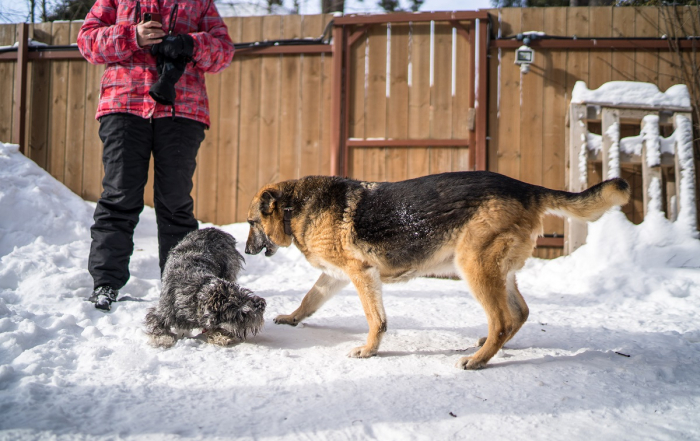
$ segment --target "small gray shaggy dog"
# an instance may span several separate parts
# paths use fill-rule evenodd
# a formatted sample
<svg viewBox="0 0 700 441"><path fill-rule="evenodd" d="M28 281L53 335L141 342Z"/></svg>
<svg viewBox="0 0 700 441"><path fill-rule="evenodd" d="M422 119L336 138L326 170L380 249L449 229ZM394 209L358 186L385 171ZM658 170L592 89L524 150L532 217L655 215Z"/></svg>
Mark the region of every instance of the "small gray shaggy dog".
<svg viewBox="0 0 700 441"><path fill-rule="evenodd" d="M215 228L207 228L191 232L171 250L164 268L162 292L157 306L150 309L145 318L145 324L154 346L169 347L176 343L178 336L194 329L202 329L206 334L208 342L225 346L237 340L244 339L250 334L255 335L262 327L264 322L263 315L266 305L265 299L252 295L251 291L241 287L235 283L244 260L235 247L236 242L233 236Z"/></svg>

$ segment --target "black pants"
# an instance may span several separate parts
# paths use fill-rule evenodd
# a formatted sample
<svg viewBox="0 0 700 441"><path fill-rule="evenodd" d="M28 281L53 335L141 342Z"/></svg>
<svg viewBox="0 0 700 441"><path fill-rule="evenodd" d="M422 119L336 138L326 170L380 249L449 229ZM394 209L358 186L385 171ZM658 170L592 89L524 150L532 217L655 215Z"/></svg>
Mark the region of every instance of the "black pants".
<svg viewBox="0 0 700 441"><path fill-rule="evenodd" d="M193 185L192 179L196 166L196 155L204 136L205 125L196 121L184 118L159 118L150 120L126 113L109 114L101 118L99 134L104 145L103 160L105 175L103 182L103 192L94 212L94 224L91 228L92 241L88 263L89 271L93 278L95 287L107 285L120 290L129 279L129 261L133 251L133 233L144 205L144 189L147 182L150 156L154 156L154 203L157 218L160 268L162 272L169 251L188 233L199 228L193 213L193 201L190 195Z"/></svg>

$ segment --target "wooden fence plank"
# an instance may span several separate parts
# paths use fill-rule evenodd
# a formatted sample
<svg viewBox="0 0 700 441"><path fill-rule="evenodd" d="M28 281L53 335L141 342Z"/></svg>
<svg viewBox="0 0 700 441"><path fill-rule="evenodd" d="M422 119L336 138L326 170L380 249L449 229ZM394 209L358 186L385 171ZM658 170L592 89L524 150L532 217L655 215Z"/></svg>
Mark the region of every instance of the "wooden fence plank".
<svg viewBox="0 0 700 441"><path fill-rule="evenodd" d="M99 123L95 118L99 101L100 85L102 75L105 69L105 65L94 65L87 63L85 115L85 131L83 156L82 197L87 200L92 201L97 201L102 193L102 179L104 174L103 170L102 155L102 144L98 134L99 128Z"/></svg>
<svg viewBox="0 0 700 441"><path fill-rule="evenodd" d="M430 41L431 37L429 23L412 23L409 45L410 66L408 110L409 126L408 131L410 139L425 139L430 137ZM430 160L428 149L424 148L411 148L408 153L408 177L413 178L428 175Z"/></svg>
<svg viewBox="0 0 700 441"><path fill-rule="evenodd" d="M47 162L48 140L48 124L50 96L50 62L37 60L30 63L31 80L28 80L28 95L29 103L28 108L27 127L28 157L34 161L42 168L46 168ZM32 24L33 39L47 44L51 44L51 22ZM0 71L2 67L0 62Z"/></svg>
<svg viewBox="0 0 700 441"><path fill-rule="evenodd" d="M433 63L434 79L431 89L431 138L438 139L448 139L452 137L452 25L436 23L434 27L434 59ZM431 147L430 152L430 173L433 174L451 171L452 148Z"/></svg>
<svg viewBox="0 0 700 441"><path fill-rule="evenodd" d="M13 122L14 76L16 63L12 62L0 62L0 90L3 92L0 95L0 142L7 143L13 142L12 132ZM12 24L2 24L0 27L0 45L13 45L16 39L16 25Z"/></svg>
<svg viewBox="0 0 700 441"><path fill-rule="evenodd" d="M386 138L386 110L387 106L386 91L387 79L386 75L387 65L387 25L375 25L370 29L368 37L369 48L367 90L366 96L367 102L365 107L366 133L366 138ZM363 167L365 180L374 181L384 181L386 170L386 148L366 148Z"/></svg>
<svg viewBox="0 0 700 441"><path fill-rule="evenodd" d="M261 81L260 75L261 61L259 56L240 56L241 70L241 108L246 110L240 113L240 140L239 161L238 203L237 213L246 213L251 200L258 189L258 171L260 120L260 103ZM262 33L262 17L250 17L245 21L242 31L242 40L247 41L259 41Z"/></svg>
<svg viewBox="0 0 700 441"><path fill-rule="evenodd" d="M280 137L279 143L280 153L280 180L286 180L300 177L301 127L301 117L300 113L301 103L301 61L299 56L285 56L282 60L282 70L281 101L280 132L285 135ZM301 16L290 15L283 18L283 38L288 39L301 37Z"/></svg>
<svg viewBox="0 0 700 441"><path fill-rule="evenodd" d="M320 109L322 117L320 119L320 150L319 154L320 166L319 172L323 175L327 175L331 173L331 121L332 114L331 107L331 94L333 66L333 56L329 54L322 54L321 57L321 105ZM333 18L333 14L324 14L324 29Z"/></svg>
<svg viewBox="0 0 700 441"><path fill-rule="evenodd" d="M636 66L635 59L635 51L624 51L618 50L613 52L612 57L613 74L612 72L612 80L617 81L633 81L635 77L635 70ZM630 7L617 7L613 9L613 24L612 37L633 37L635 30L635 20L636 16L635 9Z"/></svg>
<svg viewBox="0 0 700 441"><path fill-rule="evenodd" d="M470 71L472 67L470 57L470 44L468 39L464 36L457 33L454 44L455 64L453 71L455 78L453 78L455 88L452 100L452 137L456 139L468 139L470 134L468 123L469 116L471 85L469 83ZM475 145L468 148L456 148L452 149L452 171L470 170L469 157L469 148L475 148ZM476 26L473 25L471 31L476 32Z"/></svg>
<svg viewBox="0 0 700 441"><path fill-rule="evenodd" d="M564 118L568 109L568 98L567 91L573 86L568 86L566 69L567 61L567 53L563 51L550 51L546 56L544 68L545 72L543 110L543 152L542 185L549 188L565 190L565 150L567 146L565 133L566 129ZM566 35L567 13L566 8L545 8L543 29L545 33L553 35ZM564 235L564 222L562 218L554 216L546 216L544 220L544 234Z"/></svg>
<svg viewBox="0 0 700 441"><path fill-rule="evenodd" d="M66 123L66 129L64 171L64 184L76 194L82 195L83 161L85 126L86 75L87 64L83 60L72 60L68 62L67 107L68 111ZM83 21L72 21L69 26L69 42L74 44Z"/></svg>
<svg viewBox="0 0 700 441"><path fill-rule="evenodd" d="M347 74L350 76L350 89L348 98L350 106L349 110L348 137L353 138L365 138L366 134L365 119L366 76L367 56L368 45L366 35L348 49L350 52L350 66ZM361 179L364 177L364 163L365 149L358 148L354 148L350 151L348 172L350 177Z"/></svg>
<svg viewBox="0 0 700 441"><path fill-rule="evenodd" d="M67 111L68 76L68 61L53 61L51 68L51 98L49 114L49 147L47 159L48 172L54 177L63 183L65 170ZM54 22L52 26L52 45L64 45L69 44L70 24L66 22Z"/></svg>
<svg viewBox="0 0 700 441"><path fill-rule="evenodd" d="M218 130L219 140L217 179L217 213L216 224L221 225L245 221L248 210L238 213L237 185L239 173L238 166L239 138L241 95L241 64L238 60L238 56L234 54L234 60L231 65L220 73L222 83L219 122L212 122L212 130ZM229 31L229 34L234 42L241 42L242 19L238 17L228 17L224 19Z"/></svg>
<svg viewBox="0 0 700 441"><path fill-rule="evenodd" d="M387 134L388 138L403 139L408 139L408 77L409 47L409 24L392 24L390 31L390 71L388 80L390 85L390 92L387 101ZM386 153L386 181L400 181L408 178L408 148L387 148Z"/></svg>
<svg viewBox="0 0 700 441"><path fill-rule="evenodd" d="M280 90L282 79L281 71L282 61L282 55L271 55L262 57L261 105L260 110L261 114L260 129L260 145L258 162L259 166L258 187L278 181L280 176ZM277 40L282 38L282 20L280 16L265 16L263 20L262 40Z"/></svg>
<svg viewBox="0 0 700 441"><path fill-rule="evenodd" d="M659 51L639 49L635 54L635 81L646 82L658 84L659 76ZM659 29L659 10L655 7L638 7L633 9L635 10L635 37L641 37L656 38L660 36Z"/></svg>
<svg viewBox="0 0 700 441"><path fill-rule="evenodd" d="M320 94L321 86L321 55L306 54L302 57L301 106L301 151L300 176L321 174L319 153L320 143L321 98ZM302 26L302 37L317 38L323 31L324 15L309 15L303 17Z"/></svg>
<svg viewBox="0 0 700 441"><path fill-rule="evenodd" d="M499 48L495 50L490 50L490 57L488 57L489 67L488 115L487 146L487 169L494 172L499 172L499 155L498 155L500 143L499 133L501 124L500 120L501 90L502 83L501 72L503 66L501 62L502 57L505 50ZM493 9L488 12L494 17L492 34L496 36L501 36L501 18L502 10L498 9Z"/></svg>
<svg viewBox="0 0 700 441"><path fill-rule="evenodd" d="M676 84L683 83L682 75L679 66L680 57L674 52L670 50L661 50L659 53L659 90L664 91ZM681 32L680 25L677 14L678 8L667 7L663 7L659 9L659 31L663 36L664 34L671 38L679 32Z"/></svg>
<svg viewBox="0 0 700 441"><path fill-rule="evenodd" d="M218 208L218 181L217 176L219 148L219 134L216 128L205 130L205 139L200 146L197 156L197 186L192 193L195 200L195 216L199 219L216 219ZM216 123L220 120L221 90L221 74L205 74L206 87L209 103L210 121Z"/></svg>
<svg viewBox="0 0 700 441"><path fill-rule="evenodd" d="M498 126L498 172L517 179L520 179L520 157L521 153L520 124L521 74L518 68L514 63L514 50L502 51L501 62L500 107L500 114ZM521 31L521 11L517 8L506 8L501 11L501 31L503 36L511 36Z"/></svg>
<svg viewBox="0 0 700 441"><path fill-rule="evenodd" d="M595 51L590 51L589 58L589 79L587 85L589 89L596 89L606 82L611 81L612 75L612 51ZM596 7L589 9L590 13L589 36L603 38L612 36L612 13L613 7ZM573 84L570 84L569 89L573 89Z"/></svg>
<svg viewBox="0 0 700 441"><path fill-rule="evenodd" d="M536 57L529 73L522 76L521 85L520 135L521 143L520 179L524 181L536 185L543 185L543 138L544 76L543 61ZM521 19L521 31L535 30L544 29L544 8L523 8Z"/></svg>

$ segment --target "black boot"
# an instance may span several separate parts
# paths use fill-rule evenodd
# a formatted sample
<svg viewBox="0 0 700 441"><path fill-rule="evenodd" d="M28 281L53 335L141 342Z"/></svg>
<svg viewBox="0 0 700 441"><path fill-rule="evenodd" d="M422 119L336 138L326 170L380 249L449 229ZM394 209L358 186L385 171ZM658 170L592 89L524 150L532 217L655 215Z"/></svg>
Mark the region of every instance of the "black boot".
<svg viewBox="0 0 700 441"><path fill-rule="evenodd" d="M109 311L111 303L116 301L119 292L111 287L109 286L101 286L96 288L95 288L92 294L88 300L94 303L96 308L105 311Z"/></svg>

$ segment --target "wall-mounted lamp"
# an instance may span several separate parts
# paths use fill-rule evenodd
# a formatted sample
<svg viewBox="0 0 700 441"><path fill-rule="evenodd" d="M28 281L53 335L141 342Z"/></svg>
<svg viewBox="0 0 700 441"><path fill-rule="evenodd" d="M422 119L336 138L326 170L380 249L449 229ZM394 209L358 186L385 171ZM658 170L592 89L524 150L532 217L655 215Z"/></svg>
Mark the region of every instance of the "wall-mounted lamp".
<svg viewBox="0 0 700 441"><path fill-rule="evenodd" d="M523 74L527 74L530 70L530 65L534 62L535 56L535 51L529 46L531 39L534 39L534 35L530 34L518 34L517 40L522 41L524 43L521 47L516 50L515 57L515 64L520 66L520 69Z"/></svg>

